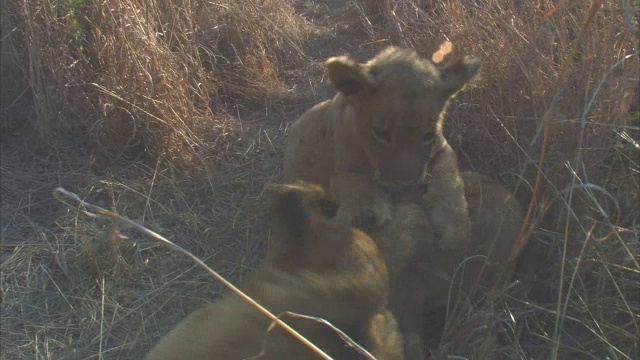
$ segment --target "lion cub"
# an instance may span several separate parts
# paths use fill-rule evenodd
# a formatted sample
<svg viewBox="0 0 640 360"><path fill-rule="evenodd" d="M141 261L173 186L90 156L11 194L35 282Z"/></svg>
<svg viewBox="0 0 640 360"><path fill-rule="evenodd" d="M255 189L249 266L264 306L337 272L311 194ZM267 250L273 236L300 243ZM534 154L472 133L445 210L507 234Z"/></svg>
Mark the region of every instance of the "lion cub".
<svg viewBox="0 0 640 360"><path fill-rule="evenodd" d="M326 319L381 359L402 359L402 339L393 316L386 309L389 290L387 269L376 245L365 233L344 225L332 223L304 207L307 199L323 198L322 189L300 183L293 185L268 185L266 189L276 195L272 213L275 238L273 251L263 263L239 288L277 316L285 310ZM272 321L234 294L228 294L219 301L194 312L180 323L147 354L146 359L243 359L258 356L262 359L318 359L318 356L278 326L267 332ZM353 358L355 353L330 329L314 321L286 317L282 319L334 359Z"/></svg>
<svg viewBox="0 0 640 360"><path fill-rule="evenodd" d="M437 66L430 61L419 57L414 51L392 47L383 51L366 64L359 64L346 57L333 57L326 62L330 83L339 92L334 98L316 105L301 116L291 127L284 158L284 173L286 181L301 180L320 184L328 191L330 198L337 206L337 221L362 227L378 227L389 221L392 215L388 191L400 188L404 189L428 183L427 200L430 218L437 237L443 246L462 247L468 240L469 225L467 204L464 195L464 187L460 178L456 155L442 134L444 114L448 100L469 81L479 68L479 60L465 58L462 62L445 66Z"/></svg>
<svg viewBox="0 0 640 360"><path fill-rule="evenodd" d="M437 239L428 214L429 205L424 197L428 192L428 186L417 189L412 198L400 196L391 196L392 221L369 233L384 256L391 283L390 308L397 321L404 339L406 359L424 359L426 355L426 343L437 343L444 329L440 327L448 303L477 297L479 291L486 291L494 286L500 286L511 277L510 251L522 227L524 212L520 204L510 192L490 177L474 172L461 172L466 198L468 202L471 227L470 242L464 248L443 247ZM324 198L307 196L308 207L329 217L332 210L327 211L331 206ZM427 334L436 336L428 339Z"/></svg>
<svg viewBox="0 0 640 360"><path fill-rule="evenodd" d="M391 310L397 320L405 341L405 359L424 359L426 344L436 342L440 339L426 339L427 333L439 336L443 330L424 320L430 316L444 319L447 304L452 305L459 300L478 298L478 294L495 286L499 289L510 277L512 268L509 259L511 247L518 237L524 218L524 211L513 195L496 181L482 174L467 171L461 173L466 198L469 205L469 215L471 224L470 241L467 246L459 248L443 247L435 236L428 212L428 199L418 197L418 201L408 201L393 197L392 213L394 217L388 224L370 233L383 254L389 270L392 289L390 300Z"/></svg>

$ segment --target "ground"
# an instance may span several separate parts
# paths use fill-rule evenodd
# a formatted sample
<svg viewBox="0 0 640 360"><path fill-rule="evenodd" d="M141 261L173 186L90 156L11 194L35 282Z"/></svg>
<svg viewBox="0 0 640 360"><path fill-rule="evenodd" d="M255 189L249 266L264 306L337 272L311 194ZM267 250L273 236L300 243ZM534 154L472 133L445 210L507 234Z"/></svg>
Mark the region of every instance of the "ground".
<svg viewBox="0 0 640 360"><path fill-rule="evenodd" d="M499 298L494 317L487 319L471 314L459 326L476 326L488 321L500 326L496 350L511 358L638 358L640 338L639 194L640 125L638 121L638 3L531 5L500 1L484 6L466 0L458 5L414 1L357 1L289 1L290 13L276 12L269 1L250 1L242 14L259 9L249 22L226 13L199 33L195 40L220 50L195 68L170 66L176 73L150 75L171 51L181 55L192 49L179 38L150 56L109 68L120 53L106 46L92 53L86 44L75 49L100 66L89 80L75 73L85 63L72 61L77 54L64 47L42 46L57 39L28 37L27 47L18 42L11 49L3 39L1 162L1 359L136 359L191 310L215 300L225 289L191 260L130 228L119 229L127 238L114 241L110 221L92 218L54 199L51 191L59 185L93 204L112 209L183 246L234 283L253 268L270 248L264 183L281 180L283 147L288 125L313 104L334 94L324 77L323 61L332 56L346 54L365 61L386 45L413 46L427 57L447 38L461 51L485 59L479 78L451 103L445 134L459 156L462 168L488 173L514 191L525 208L532 204L531 255L527 265L537 269L532 291L524 296L516 284ZM198 79L211 97L206 111L177 111L180 121L198 118L198 150L183 164L177 147L162 148L164 133L154 138L154 117L171 118L161 104L200 104L188 95L196 87L188 79ZM146 118L150 123L135 129L152 133L115 157L112 148L130 146L117 141L134 130L102 121L74 130L74 122L95 120L104 119ZM3 11L3 34L36 34L38 29L19 22L24 15L36 25L52 24L42 13L11 9L18 30L12 31ZM468 353L477 344L455 336L456 325L434 353L438 357ZM237 26L270 26L268 35L260 34L272 48L253 47ZM73 8L79 19L64 26L83 27L82 13L97 24L102 20L91 6ZM141 53L169 38L163 30L156 39L135 36ZM88 103L75 103L77 84L92 85ZM116 30L136 27L118 26L90 36L126 36ZM28 59L11 68L6 54L22 54ZM232 55L245 49L255 51L239 61ZM153 88L154 101L135 95ZM121 73L134 80L122 84L115 82ZM227 1L217 9L231 10L236 2ZM97 129L113 132L98 141ZM194 46L189 56L207 56ZM47 0L29 3L47 9ZM103 100L115 93L121 103ZM19 72L27 82L8 76ZM244 79L238 71L253 68ZM178 20L185 13L169 14ZM49 32L66 37L69 32Z"/></svg>

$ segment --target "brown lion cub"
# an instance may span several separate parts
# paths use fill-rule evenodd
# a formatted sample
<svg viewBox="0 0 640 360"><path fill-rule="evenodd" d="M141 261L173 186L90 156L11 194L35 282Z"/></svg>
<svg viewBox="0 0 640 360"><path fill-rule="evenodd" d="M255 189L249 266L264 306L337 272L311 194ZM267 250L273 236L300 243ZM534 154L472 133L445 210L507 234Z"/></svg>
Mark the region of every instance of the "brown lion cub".
<svg viewBox="0 0 640 360"><path fill-rule="evenodd" d="M272 213L275 238L273 251L258 269L240 285L240 289L276 315L288 311L323 318L342 330L380 359L402 359L402 341L395 320L386 307L389 290L387 269L376 245L365 233L344 225L332 223L304 207L307 199L323 198L322 188L299 183L294 185L267 185L266 189L276 195ZM180 323L145 356L147 360L190 359L244 359L260 355L259 359L316 359L321 358L278 326L267 332L271 321L264 315L234 294L228 294L219 301L194 312ZM314 321L286 317L282 319L334 359L354 358L355 352L329 328Z"/></svg>
<svg viewBox="0 0 640 360"><path fill-rule="evenodd" d="M493 287L501 291L505 282L511 278L512 270L509 260L511 247L518 237L523 222L524 212L519 203L510 192L490 177L474 172L467 171L460 173L465 186L465 196L468 202L471 225L470 243L462 248L442 247L435 237L428 213L429 206L422 197L416 201L393 200L393 220L370 234L384 255L389 270L392 289L389 306L397 320L404 339L406 359L425 359L426 343L437 343L444 329L438 327L439 321L433 322L433 318L445 320L447 303L452 307L457 303L464 303L469 298L476 299ZM437 337L428 339L428 334Z"/></svg>
<svg viewBox="0 0 640 360"><path fill-rule="evenodd" d="M333 57L326 62L330 83L339 92L334 98L316 105L301 116L291 127L284 158L284 173L286 181L301 180L321 184L329 193L330 198L337 206L337 221L365 228L376 228L387 222L392 216L389 194L384 190L405 189L429 182L429 188L426 200L430 207L430 219L441 244L458 248L468 241L469 221L463 186L458 170L457 157L442 133L445 109L449 99L466 84L479 68L479 60L465 58L462 62L445 66L437 66L430 61L419 57L414 51L392 47L383 51L366 64L359 64L346 57Z"/></svg>
<svg viewBox="0 0 640 360"><path fill-rule="evenodd" d="M504 282L511 278L510 250L518 236L523 223L524 211L512 194L495 180L479 173L466 171L461 173L466 197L469 205L469 214L471 225L470 243L463 247L442 247L435 235L428 213L429 205L423 196L428 192L428 185L416 191L414 200L391 195L393 220L370 233L385 258L391 282L390 308L398 323L405 345L405 359L425 359L428 345L436 345L442 335L447 304L452 307L458 303L465 304L468 298L476 299L493 287L501 291ZM330 206L324 198L308 196L306 206L321 213L331 213L325 209ZM470 329L468 333L483 334L474 329Z"/></svg>

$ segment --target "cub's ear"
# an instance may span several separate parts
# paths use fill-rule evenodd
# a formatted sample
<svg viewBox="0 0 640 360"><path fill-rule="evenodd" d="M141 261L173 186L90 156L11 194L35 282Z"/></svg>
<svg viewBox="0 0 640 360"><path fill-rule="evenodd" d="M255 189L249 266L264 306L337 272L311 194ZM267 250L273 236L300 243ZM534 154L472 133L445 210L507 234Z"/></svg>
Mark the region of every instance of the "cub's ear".
<svg viewBox="0 0 640 360"><path fill-rule="evenodd" d="M335 215L336 207L334 203L326 196L325 192L321 186L316 184L307 183L301 180L294 181L296 182L285 184L276 184L270 183L265 186L265 191L269 192L275 195L279 195L291 191L299 193L302 197L303 205L307 212L313 213L319 215L324 218L330 218Z"/></svg>
<svg viewBox="0 0 640 360"><path fill-rule="evenodd" d="M373 79L364 70L363 66L345 56L341 56L339 57L333 57L327 60L326 64L331 85L345 96L357 95L373 89L374 85Z"/></svg>
<svg viewBox="0 0 640 360"><path fill-rule="evenodd" d="M443 88L445 99L451 97L465 85L477 72L481 63L479 59L470 57L465 57L461 62L447 65L443 67L439 68L440 74L440 78Z"/></svg>
<svg viewBox="0 0 640 360"><path fill-rule="evenodd" d="M272 207L271 214L275 232L281 236L292 237L300 237L306 232L309 226L311 216L304 204L304 195L302 191L294 185L276 184L266 184L265 190L275 195L274 201Z"/></svg>
<svg viewBox="0 0 640 360"><path fill-rule="evenodd" d="M285 184L280 184L270 183L266 184L264 190L275 195L280 195L284 194L288 192L296 192L300 193L303 198L305 204L320 201L325 197L324 189L319 185L307 183L301 180L294 181L296 182Z"/></svg>

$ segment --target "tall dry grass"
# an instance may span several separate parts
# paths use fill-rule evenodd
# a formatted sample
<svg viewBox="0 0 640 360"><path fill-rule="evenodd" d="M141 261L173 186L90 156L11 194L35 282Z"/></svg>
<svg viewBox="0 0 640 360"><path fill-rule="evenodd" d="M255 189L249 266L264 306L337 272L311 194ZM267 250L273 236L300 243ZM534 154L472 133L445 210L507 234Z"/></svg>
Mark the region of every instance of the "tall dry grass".
<svg viewBox="0 0 640 360"><path fill-rule="evenodd" d="M160 232L193 251L228 278L236 281L264 252L267 230L260 195L263 182L277 176L278 166L272 141L279 145L281 131L269 128L251 133L242 121L255 121L255 117L236 115L236 108L260 108L266 100L289 96L290 85L285 73L305 58L299 45L312 28L292 10L292 2L272 1L163 2L143 1L2 1L2 80L1 127L2 235L0 244L2 293L0 359L42 359L126 358L139 359L156 340L189 311L215 298L222 288L205 275L194 270L191 262L123 228L128 240L112 235L110 224L77 216L51 200L51 186L63 185L107 208L115 209Z"/></svg>
<svg viewBox="0 0 640 360"><path fill-rule="evenodd" d="M13 30L3 42L15 46L22 68L11 76L28 80L36 116L30 123L41 139L53 142L57 134L70 134L87 145L97 156L111 158L122 155L130 159L143 157L160 158L174 165L192 165L195 154L207 144L232 141L231 135L237 127L225 111L224 103L235 102L249 103L263 101L266 96L282 93L286 87L280 76L282 67L294 65L305 57L299 44L309 30L305 21L294 13L291 3L265 0L242 3L235 1L208 3L178 0L166 2L146 1L63 1L38 0L7 2L3 20ZM4 119L3 126L11 127L11 119Z"/></svg>
<svg viewBox="0 0 640 360"><path fill-rule="evenodd" d="M580 2L361 0L347 2L323 1L228 0L205 2L2 0L2 89L0 109L2 136L2 260L1 359L139 358L154 341L193 308L212 300L221 288L191 263L125 228L126 239L114 238L109 225L68 212L51 199L50 190L61 185L104 207L114 209L177 241L231 278L241 277L262 255L269 235L259 192L263 183L279 177L285 125L321 98L322 74L307 70L307 62L335 55L338 48L366 57L387 44L410 46L428 58L443 40L451 40L457 52L482 57L484 64L479 77L451 103L446 131L464 166L493 176L512 189L525 206L531 205L532 234L518 265L529 276L494 297L497 301L466 308L449 319L444 336L436 341L433 357L637 359L640 336L640 208L640 123L638 33L640 4L634 0ZM115 158L140 159L124 174L109 166ZM273 111L272 104L293 95L304 103L287 102L287 111ZM207 164L212 154L219 159L214 170ZM311 83L312 93L294 94ZM32 131L38 141L23 141ZM32 146L45 141L44 151Z"/></svg>
<svg viewBox="0 0 640 360"><path fill-rule="evenodd" d="M372 36L415 48L426 57L432 54L443 40L451 41L459 54L468 53L482 58L484 65L475 84L460 94L450 110L447 135L460 151L463 165L499 177L513 188L525 205L530 205L529 221L535 225L535 236L524 249L520 266L538 281L529 297L512 299L499 311L507 318L479 319L469 318L456 329L493 321L510 330L509 340L522 343L507 356L526 357L535 346L540 346L545 357L560 358L601 358L605 356L631 359L638 355L640 335L640 268L639 245L640 163L640 60L638 53L640 4L626 0L606 2L514 2L510 1L474 2L422 2L407 0L395 2L356 1L364 25ZM481 359L482 338L474 340L449 338L442 341L449 351Z"/></svg>

